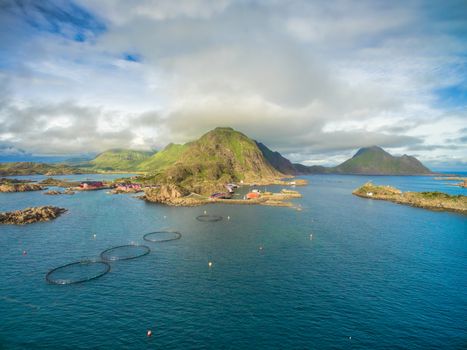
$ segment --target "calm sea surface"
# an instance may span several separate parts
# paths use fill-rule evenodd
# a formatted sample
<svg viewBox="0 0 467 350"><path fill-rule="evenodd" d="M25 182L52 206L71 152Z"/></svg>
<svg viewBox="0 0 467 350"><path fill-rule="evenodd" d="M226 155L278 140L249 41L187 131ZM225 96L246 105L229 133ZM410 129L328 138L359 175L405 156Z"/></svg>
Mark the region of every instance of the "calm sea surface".
<svg viewBox="0 0 467 350"><path fill-rule="evenodd" d="M40 205L53 205L68 208L68 213L53 221L22 226L0 225L0 348L11 349L131 349L183 349L198 348L221 349L439 349L467 349L467 217L455 213L437 212L352 196L351 191L371 178L375 184L390 184L405 190L439 190L467 195L467 191L429 177L369 177L317 175L305 177L310 181L310 186L298 188L304 197L296 201L304 210L255 206L213 205L190 208L176 208L146 203L129 195L108 195L104 191L84 192L71 196L45 196L40 192L0 194L0 212ZM77 285L58 286L45 283L45 275L49 269L85 258L97 258L104 249L133 242L143 243L143 234L162 229L176 229L184 236L179 240L161 244L147 243L153 252L139 259L111 262L111 272L101 278ZM225 217L221 222L200 222L194 219L205 211ZM106 178L100 175L66 176L66 178ZM152 329L153 337L145 336L148 329Z"/></svg>

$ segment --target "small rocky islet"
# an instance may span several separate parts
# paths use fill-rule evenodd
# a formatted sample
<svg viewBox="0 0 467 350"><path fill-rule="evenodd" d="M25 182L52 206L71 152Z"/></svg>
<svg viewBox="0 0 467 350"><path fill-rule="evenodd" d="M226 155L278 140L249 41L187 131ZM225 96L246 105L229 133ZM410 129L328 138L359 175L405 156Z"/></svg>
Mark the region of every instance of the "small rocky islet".
<svg viewBox="0 0 467 350"><path fill-rule="evenodd" d="M36 191L40 191L45 189L44 187L38 184L30 183L4 183L0 184L0 192L8 193L9 192L23 192Z"/></svg>
<svg viewBox="0 0 467 350"><path fill-rule="evenodd" d="M52 206L42 206L38 207L33 207L15 211L7 212L0 213L0 224L10 224L21 225L47 221L52 220L56 218L67 211L66 209Z"/></svg>

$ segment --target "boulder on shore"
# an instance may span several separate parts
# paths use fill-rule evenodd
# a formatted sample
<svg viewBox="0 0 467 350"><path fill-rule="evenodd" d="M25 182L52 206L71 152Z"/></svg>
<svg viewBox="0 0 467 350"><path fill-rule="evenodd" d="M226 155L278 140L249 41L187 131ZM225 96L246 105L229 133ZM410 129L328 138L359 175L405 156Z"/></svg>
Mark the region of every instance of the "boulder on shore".
<svg viewBox="0 0 467 350"><path fill-rule="evenodd" d="M56 218L68 210L59 207L47 206L43 206L41 207L35 207L9 212L0 213L0 224L14 224L21 225L33 223L38 222L48 221Z"/></svg>

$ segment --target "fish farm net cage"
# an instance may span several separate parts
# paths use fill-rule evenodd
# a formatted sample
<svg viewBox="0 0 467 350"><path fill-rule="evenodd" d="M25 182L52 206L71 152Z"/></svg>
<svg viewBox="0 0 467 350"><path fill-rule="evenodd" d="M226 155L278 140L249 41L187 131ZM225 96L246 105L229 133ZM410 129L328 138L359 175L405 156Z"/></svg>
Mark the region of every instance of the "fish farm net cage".
<svg viewBox="0 0 467 350"><path fill-rule="evenodd" d="M216 215L200 215L195 218L199 221L206 222L213 222L220 221L224 218L222 216Z"/></svg>
<svg viewBox="0 0 467 350"><path fill-rule="evenodd" d="M148 246L142 245L131 244L129 245L125 245L113 247L105 250L100 254L101 259L105 261L109 261L128 260L138 258L149 254L151 250Z"/></svg>
<svg viewBox="0 0 467 350"><path fill-rule="evenodd" d="M94 260L84 260L82 261L75 262L60 266L49 271L46 275L46 281L51 284L64 285L80 283L96 279L103 276L109 272L111 267L107 262Z"/></svg>
<svg viewBox="0 0 467 350"><path fill-rule="evenodd" d="M143 236L143 239L149 242L156 243L168 242L170 241L177 240L181 238L181 233L176 231L157 231L149 233L148 233Z"/></svg>

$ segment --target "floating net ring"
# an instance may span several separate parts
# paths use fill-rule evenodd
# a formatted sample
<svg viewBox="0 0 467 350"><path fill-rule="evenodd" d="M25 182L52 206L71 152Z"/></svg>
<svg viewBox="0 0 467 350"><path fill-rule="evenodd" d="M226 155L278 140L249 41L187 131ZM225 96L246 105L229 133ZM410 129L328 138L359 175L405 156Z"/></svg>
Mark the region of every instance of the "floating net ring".
<svg viewBox="0 0 467 350"><path fill-rule="evenodd" d="M174 231L156 231L154 232L148 233L143 236L143 239L149 242L155 243L159 243L171 241L180 239L181 237L182 236L180 232Z"/></svg>
<svg viewBox="0 0 467 350"><path fill-rule="evenodd" d="M92 260L83 260L81 261L75 262L60 266L49 271L46 275L46 281L51 284L64 285L80 283L96 279L103 276L109 272L111 268L108 262Z"/></svg>
<svg viewBox="0 0 467 350"><path fill-rule="evenodd" d="M113 247L105 250L100 254L101 259L105 261L109 261L128 260L138 258L149 254L151 250L148 246L142 245L131 244L129 245L125 245Z"/></svg>
<svg viewBox="0 0 467 350"><path fill-rule="evenodd" d="M222 216L216 215L208 215L204 214L206 215L200 215L195 218L199 221L206 222L213 222L220 221L224 218Z"/></svg>

